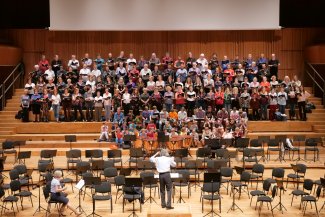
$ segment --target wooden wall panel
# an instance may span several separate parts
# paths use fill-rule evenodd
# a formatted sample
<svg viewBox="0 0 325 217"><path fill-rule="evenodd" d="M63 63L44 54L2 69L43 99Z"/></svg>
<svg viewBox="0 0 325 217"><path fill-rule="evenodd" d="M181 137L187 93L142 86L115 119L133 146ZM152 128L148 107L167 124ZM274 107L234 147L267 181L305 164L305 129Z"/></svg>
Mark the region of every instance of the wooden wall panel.
<svg viewBox="0 0 325 217"><path fill-rule="evenodd" d="M291 77L296 74L303 78L303 51L305 47L311 44L325 33L324 29L284 29L280 30L252 31L164 31L142 32L132 32L128 31L122 32L83 32L36 30L4 30L0 31L0 36L5 40L11 41L13 45L19 46L23 48L23 55L27 70L32 70L33 65L38 62L41 54L45 53L51 60L54 54L59 54L66 63L72 54L76 54L79 60L86 51L93 57L99 52L105 59L110 51L116 57L122 49L126 54L133 52L137 60L141 54L148 58L152 52L156 52L160 58L168 50L175 59L178 55L185 57L190 50L196 57L203 52L208 58L215 51L221 60L224 54L231 58L238 54L242 58L246 57L248 53L252 53L254 57L258 57L262 53L269 57L271 53L276 53L279 58L281 63L280 72L280 78L287 74Z"/></svg>

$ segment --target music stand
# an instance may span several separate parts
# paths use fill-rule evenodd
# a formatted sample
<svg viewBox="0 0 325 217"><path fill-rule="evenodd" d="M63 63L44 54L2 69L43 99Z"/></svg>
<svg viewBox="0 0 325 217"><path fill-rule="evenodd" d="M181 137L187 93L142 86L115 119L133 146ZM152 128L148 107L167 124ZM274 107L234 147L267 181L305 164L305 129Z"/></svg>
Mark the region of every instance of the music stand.
<svg viewBox="0 0 325 217"><path fill-rule="evenodd" d="M281 142L280 149L281 151L280 152L279 159L281 163L283 163L281 162L286 160L284 159L285 153L285 148L286 140L287 136L283 135L276 135L275 138L276 143L280 144Z"/></svg>
<svg viewBox="0 0 325 217"><path fill-rule="evenodd" d="M85 182L82 178L76 185L75 187L78 189L78 206L74 209L79 210L80 213L84 213L86 216L86 212L83 209L81 205L81 195L83 190L81 189L85 186ZM70 216L72 213L71 211L71 213Z"/></svg>
<svg viewBox="0 0 325 217"><path fill-rule="evenodd" d="M221 139L220 142L221 146L225 146L225 148L229 147L233 145L233 139Z"/></svg>
<svg viewBox="0 0 325 217"><path fill-rule="evenodd" d="M123 139L124 143L126 142L130 142L130 147L132 147L133 142L136 141L136 135L124 135Z"/></svg>
<svg viewBox="0 0 325 217"><path fill-rule="evenodd" d="M298 161L303 160L305 160L300 157L300 150L301 142L304 142L306 140L306 136L302 135L295 135L297 136L293 136L293 141L299 142L298 143L298 158L294 160Z"/></svg>
<svg viewBox="0 0 325 217"><path fill-rule="evenodd" d="M13 145L16 146L18 146L18 152L20 152L21 146L22 146L26 145L26 141L22 140L20 141L14 141Z"/></svg>
<svg viewBox="0 0 325 217"><path fill-rule="evenodd" d="M258 136L258 142L262 144L263 152L263 154L262 157L264 163L266 160L266 158L264 152L264 144L268 144L270 140L270 136Z"/></svg>
<svg viewBox="0 0 325 217"><path fill-rule="evenodd" d="M146 160L141 160L143 161L139 161L138 164L138 169L142 169L144 171L148 169L149 170L153 170L155 168L155 164L151 162Z"/></svg>
<svg viewBox="0 0 325 217"><path fill-rule="evenodd" d="M236 152L232 152L228 151L228 153L227 151L225 156L224 154L224 158L228 159L228 162L230 168L231 166L231 158L236 158L237 156L237 150Z"/></svg>
<svg viewBox="0 0 325 217"><path fill-rule="evenodd" d="M216 157L215 156L215 154L216 150L221 148L222 147L220 143L219 139L205 139L204 142L206 144L203 144L211 149L212 158Z"/></svg>
<svg viewBox="0 0 325 217"><path fill-rule="evenodd" d="M277 188L278 190L279 188L280 193L279 196L279 203L274 207L273 207L272 211L276 208L278 208L282 213L283 215L283 210L284 208L287 212L287 210L283 204L282 201L282 194L281 192L283 191L287 191L284 189L283 182L282 180L276 180Z"/></svg>
<svg viewBox="0 0 325 217"><path fill-rule="evenodd" d="M121 168L120 171L119 175L122 175L126 177L131 175L131 168Z"/></svg>
<svg viewBox="0 0 325 217"><path fill-rule="evenodd" d="M65 135L65 142L69 142L70 150L72 149L72 142L76 142L77 141L76 136L77 135Z"/></svg>
<svg viewBox="0 0 325 217"><path fill-rule="evenodd" d="M226 167L227 165L227 160L223 159L218 159L216 160L212 160L209 162L213 162L213 168L211 169L207 169L207 171L211 173L211 172L214 173L219 172L221 167Z"/></svg>
<svg viewBox="0 0 325 217"><path fill-rule="evenodd" d="M18 162L20 165L22 160L24 165L25 163L25 159L27 159L31 158L31 151L21 151L23 152L18 152L18 157L17 155Z"/></svg>
<svg viewBox="0 0 325 217"><path fill-rule="evenodd" d="M152 201L156 203L157 205L157 203L153 197L152 196L152 186L153 184L157 184L157 182L155 178L154 179L154 175L150 176L144 176L143 179L143 185L145 186L149 186L150 191L149 192L149 196L144 202L145 204L148 200L149 201L151 205Z"/></svg>
<svg viewBox="0 0 325 217"><path fill-rule="evenodd" d="M136 187L141 188L142 188L142 179L140 178L125 178L125 187L128 187L132 189L132 192L136 192L134 190ZM134 216L132 217L137 216L138 216L135 212L134 193L133 195L132 193L133 197L133 201L132 199L133 206L132 213L127 217ZM141 207L141 201L140 203L140 209Z"/></svg>
<svg viewBox="0 0 325 217"><path fill-rule="evenodd" d="M85 185L88 186L92 186L92 187L96 185L100 185L101 184L101 180L100 177L84 177ZM93 207L91 208L93 208L92 213L87 216L87 217L90 216L97 216L101 217L101 216L95 213L95 206L94 199L92 196L92 203Z"/></svg>
<svg viewBox="0 0 325 217"><path fill-rule="evenodd" d="M185 159L188 155L188 149L184 148L182 149L176 149L175 152L175 156L179 158L180 158L180 166L182 169L183 159L184 157Z"/></svg>
<svg viewBox="0 0 325 217"><path fill-rule="evenodd" d="M36 213L40 213L43 209L46 213L47 216L47 213L51 213L50 212L49 210L44 208L43 206L42 208L41 201L41 188L44 181L45 180L42 180L38 182L39 183L35 185L39 188L38 195L38 207L35 211L33 215L33 217Z"/></svg>
<svg viewBox="0 0 325 217"><path fill-rule="evenodd" d="M211 186L211 192L209 193L212 193L211 198L212 198L211 203L211 208L210 212L209 212L205 215L203 217L211 215L213 216L214 215L221 216L215 212L214 209L214 202L213 204L214 198L217 198L218 196L215 197L215 192L217 192L219 187L220 187L221 177L221 173L204 173L204 183L212 185ZM215 188L213 187L216 186ZM216 191L214 191L215 189Z"/></svg>

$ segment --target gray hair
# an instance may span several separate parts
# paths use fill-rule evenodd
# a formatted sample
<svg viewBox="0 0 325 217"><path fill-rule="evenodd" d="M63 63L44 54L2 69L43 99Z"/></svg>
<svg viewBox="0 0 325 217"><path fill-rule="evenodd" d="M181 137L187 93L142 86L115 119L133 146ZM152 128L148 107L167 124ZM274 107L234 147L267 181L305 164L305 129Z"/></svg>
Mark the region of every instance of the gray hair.
<svg viewBox="0 0 325 217"><path fill-rule="evenodd" d="M169 154L167 149L161 149L160 153L160 157L161 156L169 157Z"/></svg>
<svg viewBox="0 0 325 217"><path fill-rule="evenodd" d="M62 171L61 170L57 170L53 172L55 173L52 175L56 178L61 178L62 176Z"/></svg>

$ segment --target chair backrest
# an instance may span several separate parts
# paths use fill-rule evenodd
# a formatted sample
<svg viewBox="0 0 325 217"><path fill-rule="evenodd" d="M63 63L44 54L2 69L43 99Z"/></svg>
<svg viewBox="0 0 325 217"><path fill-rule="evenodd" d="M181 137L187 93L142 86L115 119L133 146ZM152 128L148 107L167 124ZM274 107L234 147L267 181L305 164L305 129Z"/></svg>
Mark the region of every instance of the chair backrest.
<svg viewBox="0 0 325 217"><path fill-rule="evenodd" d="M283 178L285 173L285 170L282 168L273 168L272 173L272 177L281 178Z"/></svg>
<svg viewBox="0 0 325 217"><path fill-rule="evenodd" d="M305 140L305 146L314 147L316 147L318 145L319 141L319 139L317 138L309 138Z"/></svg>
<svg viewBox="0 0 325 217"><path fill-rule="evenodd" d="M205 192L210 193L214 193L219 192L220 188L220 183L218 182L207 182L203 183L202 191Z"/></svg>
<svg viewBox="0 0 325 217"><path fill-rule="evenodd" d="M111 183L109 182L103 182L99 185L95 185L95 192L98 193L103 193L101 194L107 193L111 193Z"/></svg>
<svg viewBox="0 0 325 217"><path fill-rule="evenodd" d="M216 152L216 156L219 158L226 158L230 155L227 154L230 152L226 149L220 148L222 149L217 149Z"/></svg>
<svg viewBox="0 0 325 217"><path fill-rule="evenodd" d="M252 171L253 173L262 174L264 173L265 168L263 164L254 164L252 168Z"/></svg>
<svg viewBox="0 0 325 217"><path fill-rule="evenodd" d="M45 150L41 150L40 155L41 158L47 159L51 159L56 156L57 152L57 150L51 150L43 149Z"/></svg>
<svg viewBox="0 0 325 217"><path fill-rule="evenodd" d="M90 163L86 161L80 161L82 162L78 162L76 165L77 172L78 171L82 173L87 171L90 170Z"/></svg>
<svg viewBox="0 0 325 217"><path fill-rule="evenodd" d="M27 173L27 169L26 165L22 164L21 164L14 166L14 169L16 169L20 175L25 174Z"/></svg>
<svg viewBox="0 0 325 217"><path fill-rule="evenodd" d="M185 168L188 169L193 169L191 170L196 169L197 169L197 161L195 160L189 160L185 162Z"/></svg>
<svg viewBox="0 0 325 217"><path fill-rule="evenodd" d="M253 157L254 157L254 150L250 148L244 148L243 152L243 156L246 157L250 158Z"/></svg>
<svg viewBox="0 0 325 217"><path fill-rule="evenodd" d="M21 187L20 181L18 180L12 180L10 183L10 188L12 192L19 191L20 191Z"/></svg>
<svg viewBox="0 0 325 217"><path fill-rule="evenodd" d="M93 160L91 166L92 169L95 170L100 170L104 169L104 160L100 159L102 160Z"/></svg>
<svg viewBox="0 0 325 217"><path fill-rule="evenodd" d="M298 169L298 171L297 172L301 174L305 174L307 169L307 166L304 164L296 164L296 165Z"/></svg>
<svg viewBox="0 0 325 217"><path fill-rule="evenodd" d="M181 176L181 178L176 179L176 182L180 182L185 183L189 182L190 174L188 170L179 170L178 172Z"/></svg>
<svg viewBox="0 0 325 217"><path fill-rule="evenodd" d="M12 169L11 171L10 169L9 176L11 180L15 180L19 179L19 174L18 170L14 169Z"/></svg>
<svg viewBox="0 0 325 217"><path fill-rule="evenodd" d="M107 157L110 158L121 158L122 156L122 151L117 149L115 150L108 150L107 153Z"/></svg>
<svg viewBox="0 0 325 217"><path fill-rule="evenodd" d="M81 150L77 149L72 149L67 151L66 152L66 157L69 158L81 158Z"/></svg>
<svg viewBox="0 0 325 217"><path fill-rule="evenodd" d="M321 193L322 187L323 186L318 186L316 192L316 198L319 198Z"/></svg>
<svg viewBox="0 0 325 217"><path fill-rule="evenodd" d="M211 149L209 148L198 148L196 152L196 153L197 158L203 158L209 156L211 153Z"/></svg>
<svg viewBox="0 0 325 217"><path fill-rule="evenodd" d="M86 172L82 174L83 179L84 178L87 177L93 177L94 175L90 172Z"/></svg>
<svg viewBox="0 0 325 217"><path fill-rule="evenodd" d="M103 169L111 167L114 167L114 161L112 160L105 160L104 162Z"/></svg>
<svg viewBox="0 0 325 217"><path fill-rule="evenodd" d="M224 177L228 177L228 178L233 176L233 169L230 167L221 167L220 170L221 176Z"/></svg>
<svg viewBox="0 0 325 217"><path fill-rule="evenodd" d="M262 144L257 140L259 139L251 139L250 142L250 147L262 147Z"/></svg>
<svg viewBox="0 0 325 217"><path fill-rule="evenodd" d="M120 186L125 185L125 176L123 175L119 175L114 177L114 181L116 186Z"/></svg>
<svg viewBox="0 0 325 217"><path fill-rule="evenodd" d="M280 144L274 139L270 139L268 143L268 146L271 147L279 147Z"/></svg>
<svg viewBox="0 0 325 217"><path fill-rule="evenodd" d="M309 191L312 191L314 185L314 181L310 179L305 179L303 185L303 189L305 189Z"/></svg>
<svg viewBox="0 0 325 217"><path fill-rule="evenodd" d="M268 178L264 180L263 183L263 190L266 192L268 192L271 186L271 183L272 179Z"/></svg>
<svg viewBox="0 0 325 217"><path fill-rule="evenodd" d="M38 163L38 171L41 172L46 172L48 169L50 172L49 168L49 166L50 168L52 164L53 166L53 164L49 162L46 162L42 163Z"/></svg>
<svg viewBox="0 0 325 217"><path fill-rule="evenodd" d="M103 158L103 150L99 149L93 149L91 150L85 150L85 154L86 158Z"/></svg>
<svg viewBox="0 0 325 217"><path fill-rule="evenodd" d="M240 181L247 182L249 182L251 177L251 173L250 173L246 171L242 172L242 173L240 177Z"/></svg>
<svg viewBox="0 0 325 217"><path fill-rule="evenodd" d="M110 168L105 168L104 171L104 176L107 177L114 177L118 175L118 173L117 169L113 167L108 167Z"/></svg>
<svg viewBox="0 0 325 217"><path fill-rule="evenodd" d="M13 149L14 147L14 142L12 141L4 141L2 144L3 151L4 150L9 149Z"/></svg>

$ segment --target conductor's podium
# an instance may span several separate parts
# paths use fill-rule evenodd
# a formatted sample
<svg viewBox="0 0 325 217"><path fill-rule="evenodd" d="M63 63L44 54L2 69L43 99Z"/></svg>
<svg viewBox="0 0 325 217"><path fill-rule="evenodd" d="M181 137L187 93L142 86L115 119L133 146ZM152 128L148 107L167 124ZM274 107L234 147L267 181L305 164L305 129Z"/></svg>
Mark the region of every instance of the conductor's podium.
<svg viewBox="0 0 325 217"><path fill-rule="evenodd" d="M191 208L189 204L181 204L173 203L174 209L170 210L166 210L165 208L161 208L161 206L158 206L157 208L157 204L153 204L149 206L147 214L147 217L192 217ZM157 201L158 203L161 201Z"/></svg>

